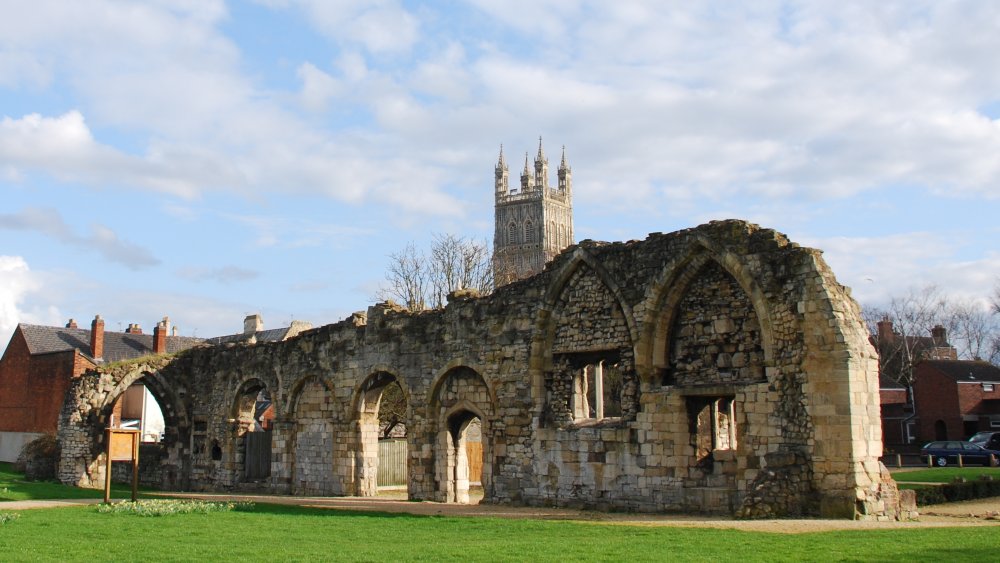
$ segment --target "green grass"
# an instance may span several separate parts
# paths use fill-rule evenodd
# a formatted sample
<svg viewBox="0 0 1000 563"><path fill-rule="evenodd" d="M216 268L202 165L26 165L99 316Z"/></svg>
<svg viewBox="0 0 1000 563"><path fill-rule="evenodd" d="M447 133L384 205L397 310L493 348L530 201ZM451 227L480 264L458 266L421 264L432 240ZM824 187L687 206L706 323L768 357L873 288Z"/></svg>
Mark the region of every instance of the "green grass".
<svg viewBox="0 0 1000 563"><path fill-rule="evenodd" d="M177 514L153 519L124 514L99 514L94 506L23 511L20 518L0 527L0 552L4 561L126 560L152 560L165 561L265 559L275 560L424 561L639 561L662 560L711 561L736 559L746 561L907 561L922 560L975 561L992 560L1000 548L1000 535L995 527L902 529L801 534L766 534L730 530L653 527L533 520L431 517L397 514L375 514L258 504L253 512L228 512L204 514Z"/></svg>
<svg viewBox="0 0 1000 563"><path fill-rule="evenodd" d="M103 498L103 489L90 489L68 486L49 481L24 481L24 474L13 471L11 463L0 463L0 510L3 506L3 501L61 499ZM118 499L131 497L131 489L129 485L112 484L112 497Z"/></svg>
<svg viewBox="0 0 1000 563"><path fill-rule="evenodd" d="M1000 480L1000 468L984 467L968 467L964 468L952 467L930 468L922 470L895 472L891 475L899 483L913 482L918 483L949 483L959 477L974 481L984 475Z"/></svg>

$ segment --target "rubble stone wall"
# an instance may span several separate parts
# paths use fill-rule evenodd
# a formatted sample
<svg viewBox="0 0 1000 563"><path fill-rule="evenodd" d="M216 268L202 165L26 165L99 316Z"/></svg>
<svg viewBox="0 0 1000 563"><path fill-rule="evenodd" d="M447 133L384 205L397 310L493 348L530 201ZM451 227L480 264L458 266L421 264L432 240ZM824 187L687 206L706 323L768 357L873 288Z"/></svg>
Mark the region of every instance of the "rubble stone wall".
<svg viewBox="0 0 1000 563"><path fill-rule="evenodd" d="M286 342L198 347L174 357L157 357L87 373L70 388L62 413L60 478L66 483L100 484L102 428L115 398L132 382L143 381L166 408L165 484L199 490L257 489L296 494L374 494L378 450L373 448L379 399L386 382L398 381L407 399L408 497L461 503L467 499L466 429L476 418L482 423L484 502L647 511L696 511L752 517L815 515L861 518L900 517L897 491L878 463L881 450L876 358L850 291L838 284L817 250L799 247L779 233L740 221L722 221L629 243L582 242L567 249L535 276L506 285L485 298L456 293L440 311L411 312L390 303L378 304L343 321L303 332ZM238 408L241 397L266 387L276 407L269 479L251 482L245 476ZM619 393L621 416L596 418L573 409L581 397L580 371L596 364L614 365L622 377Z"/></svg>

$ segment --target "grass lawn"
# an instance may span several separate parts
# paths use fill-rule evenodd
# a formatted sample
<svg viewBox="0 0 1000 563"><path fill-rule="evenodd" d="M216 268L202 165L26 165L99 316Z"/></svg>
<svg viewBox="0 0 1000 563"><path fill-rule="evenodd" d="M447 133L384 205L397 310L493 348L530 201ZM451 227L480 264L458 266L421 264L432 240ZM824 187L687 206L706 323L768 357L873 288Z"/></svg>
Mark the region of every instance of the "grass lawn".
<svg viewBox="0 0 1000 563"><path fill-rule="evenodd" d="M1000 548L1000 535L995 527L902 529L801 534L769 534L729 530L650 527L550 521L479 518L452 518L389 514L356 513L275 505L257 505L254 511L148 517L120 514L100 514L93 506L22 511L18 519L0 525L0 558L6 561L125 560L178 561L256 559L280 560L423 561L637 561L660 560L709 561L912 561L919 560L978 561L993 560Z"/></svg>
<svg viewBox="0 0 1000 563"><path fill-rule="evenodd" d="M996 527L891 530L797 534L771 534L730 530L653 527L533 520L434 517L399 514L374 514L260 504L252 511L142 517L125 514L100 514L95 506L5 511L0 501L0 514L14 512L19 518L0 524L0 561L164 560L168 561L259 559L285 560L424 561L578 561L663 560L710 561L735 559L746 561L833 561L992 560L1000 549L1000 535ZM0 500L101 497L101 491L74 488L52 483L26 482L6 464L0 464ZM127 496L128 488L119 486L117 498Z"/></svg>
<svg viewBox="0 0 1000 563"><path fill-rule="evenodd" d="M0 463L0 510L3 510L3 501L30 500L57 499L103 498L103 489L89 489L66 486L55 482L36 481L32 482L25 481L22 473L14 472L10 463ZM112 498L130 498L132 489L128 485L112 484Z"/></svg>
<svg viewBox="0 0 1000 563"><path fill-rule="evenodd" d="M920 470L895 472L891 475L899 483L913 482L918 483L951 483L955 478L960 477L970 480L975 480L984 475L988 475L1000 480L1000 468L984 467L968 467L964 468L953 467L931 468Z"/></svg>

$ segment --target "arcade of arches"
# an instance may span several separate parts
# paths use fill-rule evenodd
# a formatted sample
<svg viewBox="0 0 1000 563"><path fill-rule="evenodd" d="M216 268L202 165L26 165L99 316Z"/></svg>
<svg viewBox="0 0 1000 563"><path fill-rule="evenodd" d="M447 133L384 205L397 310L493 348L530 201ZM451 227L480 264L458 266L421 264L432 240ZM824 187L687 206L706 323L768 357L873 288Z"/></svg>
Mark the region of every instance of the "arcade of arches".
<svg viewBox="0 0 1000 563"><path fill-rule="evenodd" d="M161 486L197 490L251 490L304 495L376 495L381 408L386 388L403 397L395 416L405 429L407 494L410 499L468 503L470 428L481 434L483 502L641 511L690 511L753 517L816 515L852 518L906 518L895 484L878 460L881 452L876 356L849 290L838 284L818 251L793 245L782 234L740 221L723 221L627 243L583 242L568 248L535 276L506 285L487 297L456 292L443 309L415 314L388 302L283 342L202 346L172 357L155 356L86 373L73 384L62 410L60 480L91 486L102 482L102 432L117 396L140 380L162 406L165 427L159 479ZM264 425L258 415L262 404L274 414Z"/></svg>

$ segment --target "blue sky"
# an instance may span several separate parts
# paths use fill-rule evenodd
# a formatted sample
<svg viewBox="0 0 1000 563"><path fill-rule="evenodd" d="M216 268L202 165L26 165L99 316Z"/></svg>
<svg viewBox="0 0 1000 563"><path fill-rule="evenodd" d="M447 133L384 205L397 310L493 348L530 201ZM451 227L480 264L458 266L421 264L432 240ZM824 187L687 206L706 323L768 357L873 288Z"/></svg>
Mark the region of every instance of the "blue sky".
<svg viewBox="0 0 1000 563"><path fill-rule="evenodd" d="M985 301L1000 276L1000 30L1000 3L975 1L830 2L658 2L542 0L439 2L280 0L226 2L206 0L126 2L93 0L20 2L0 0L0 254L0 347L18 322L60 325L73 316L83 325L100 313L111 330L139 322L147 331L166 314L184 335L212 336L240 331L244 315L261 311L269 328L297 319L319 325L337 321L372 303L390 253L445 232L484 239L492 235L492 175L500 143L517 172L523 151L535 152L539 135L554 162L564 144L573 170L576 239L629 240L724 218L743 218L785 233L803 245L817 247L859 301L873 305L933 282L953 298Z"/></svg>

